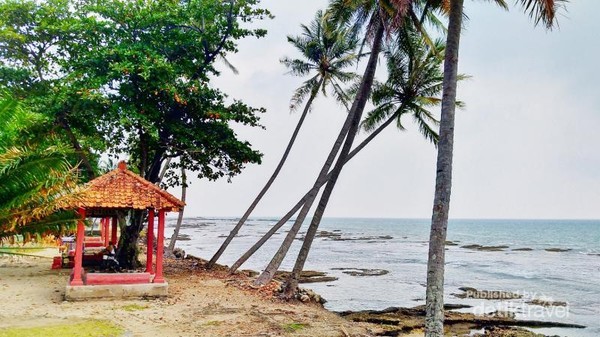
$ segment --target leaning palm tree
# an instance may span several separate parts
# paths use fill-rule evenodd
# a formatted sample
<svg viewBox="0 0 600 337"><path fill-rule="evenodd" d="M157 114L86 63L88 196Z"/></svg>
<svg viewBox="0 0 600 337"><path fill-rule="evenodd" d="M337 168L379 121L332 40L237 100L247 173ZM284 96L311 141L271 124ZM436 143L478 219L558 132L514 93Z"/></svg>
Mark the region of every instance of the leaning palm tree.
<svg viewBox="0 0 600 337"><path fill-rule="evenodd" d="M367 38L371 43L371 52L350 111L319 174L294 223L277 251L268 265L255 281L258 285L268 283L274 276L289 249L317 196L320 186L327 182L307 235L317 226L338 177L347 159L360 124L361 117L371 92L379 55L386 31L389 37L400 25L402 19L406 14L406 9L404 5L409 4L411 0L335 0L330 4L329 15L341 22L353 22L358 27L366 27ZM334 160L337 155L337 160L334 166Z"/></svg>
<svg viewBox="0 0 600 337"><path fill-rule="evenodd" d="M362 124L367 131L379 131L394 122L401 131L405 129L402 118L410 114L424 137L435 144L438 138L437 134L434 130L438 122L429 109L439 105L443 79L441 65L442 60L439 56L443 51L444 47L441 41L432 41L432 46L425 43L423 37L411 30L410 26L406 25L397 38L384 53L387 61L388 78L386 83L374 85L372 100L376 108L368 114ZM298 285L299 276L304 266L319 223L313 220L305 236L293 269L286 281L284 297L291 298L296 294Z"/></svg>
<svg viewBox="0 0 600 337"><path fill-rule="evenodd" d="M301 25L303 32L302 36L288 36L288 40L302 55L303 59L292 59L285 57L281 61L289 70L292 75L301 76L313 75L298 88L292 97L290 107L292 111L298 109L302 103L306 100L303 111L281 159L271 176L259 193L207 265L208 269L213 266L233 239L275 180L282 168L290 152L303 123L319 91L326 97L328 88L337 101L347 108L349 98L343 87L343 84L356 78L356 74L344 70L356 62L357 58L356 50L358 45L358 38L356 29L342 25L337 25L324 17L323 12L319 10L309 26Z"/></svg>
<svg viewBox="0 0 600 337"><path fill-rule="evenodd" d="M457 84L457 72L459 44L463 14L463 0L449 0L449 22L445 54L443 92L436 171L436 177L435 192L430 236L427 275L425 337L443 337L444 303L443 295L444 277L445 244L447 229L451 189L455 109L455 104ZM567 0L520 0L519 2L534 20L535 24L542 23L548 28L552 28L555 22L557 11ZM448 5L448 0L429 0L428 4L433 8L443 5ZM509 8L504 0L493 1L504 8Z"/></svg>

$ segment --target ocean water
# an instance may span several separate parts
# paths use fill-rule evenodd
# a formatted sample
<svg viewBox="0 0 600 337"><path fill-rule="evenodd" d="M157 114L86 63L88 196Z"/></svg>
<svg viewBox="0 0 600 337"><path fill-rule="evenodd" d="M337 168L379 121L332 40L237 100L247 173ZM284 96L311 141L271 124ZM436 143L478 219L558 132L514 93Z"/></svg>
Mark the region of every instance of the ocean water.
<svg viewBox="0 0 600 337"><path fill-rule="evenodd" d="M466 311L485 313L501 310L514 312L518 318L555 321L585 325L586 329L536 329L537 332L551 335L585 337L600 337L600 220L466 220L454 219L449 222L447 238L459 245L446 247L445 303L469 304L474 307ZM429 230L430 221L425 219L324 218L319 229L339 234L344 240L333 240L329 237L316 237L304 270L324 271L340 279L332 282L304 284L327 299L326 308L336 311L372 309L382 309L392 306L409 307L424 304ZM177 242L177 246L189 253L209 260L237 221L233 218L185 218L180 234L189 235L190 240ZM273 218L255 218L249 220L219 260L221 264L230 265L278 220ZM241 268L262 271L279 246L291 224L290 222L248 261ZM492 300L461 299L453 295L462 292L457 288L466 286L482 290L498 290L514 292L522 295L523 299ZM382 269L390 272L381 276L352 276L345 273L340 268ZM566 302L566 307L543 307L525 303L532 299L539 299ZM297 239L282 266L282 270L290 270L301 244ZM478 251L460 247L472 244L491 246L509 246L502 251ZM175 219L168 219L166 235L172 234ZM570 249L565 252L547 252L549 248ZM518 248L531 248L531 251L512 251Z"/></svg>

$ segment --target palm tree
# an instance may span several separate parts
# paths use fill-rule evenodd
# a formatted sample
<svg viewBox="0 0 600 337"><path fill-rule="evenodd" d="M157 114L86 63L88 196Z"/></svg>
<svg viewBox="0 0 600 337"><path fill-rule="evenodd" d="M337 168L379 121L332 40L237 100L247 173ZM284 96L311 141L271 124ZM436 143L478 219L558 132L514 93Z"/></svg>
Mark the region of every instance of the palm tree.
<svg viewBox="0 0 600 337"><path fill-rule="evenodd" d="M437 56L442 53L444 48L441 41L435 41L431 49L428 44L424 43L424 39L415 32L407 25L398 35L397 42L390 47L385 53L387 61L388 79L386 83L374 85L372 98L376 108L368 114L362 125L367 130L372 131L378 127L385 127L395 121L398 128L403 130L402 117L410 113L424 137L434 143L437 143L437 134L434 129L438 122L428 109L439 104L440 100L437 96L441 93L442 83L441 59ZM290 298L294 296L297 291L299 275L303 268L323 213L316 212L304 239L293 269L286 282L285 297Z"/></svg>
<svg viewBox="0 0 600 337"><path fill-rule="evenodd" d="M464 0L450 0L448 33L446 44L444 70L443 91L437 160L435 192L430 236L427 275L425 337L442 337L444 316L443 301L445 247L451 190L453 149L455 104L457 83L457 72L459 45ZM547 28L551 28L555 22L556 13L566 0L520 0L519 2L534 20L535 24L542 22ZM495 0L503 9L508 7L504 0ZM445 1L431 0L427 4L437 5Z"/></svg>
<svg viewBox="0 0 600 337"><path fill-rule="evenodd" d="M371 52L364 73L348 116L306 200L295 221L280 247L267 267L256 280L256 284L266 284L271 280L282 262L317 196L320 185L327 183L309 229L307 236L316 228L340 173L346 161L359 127L361 117L371 92L379 55L386 30L389 36L399 23L406 12L403 5L410 3L410 0L396 0L392 1L384 0L334 0L330 6L330 13L341 22L350 22L354 20L355 26L360 27L366 25L367 38L371 41ZM339 151L339 155L335 164L334 160Z"/></svg>
<svg viewBox="0 0 600 337"><path fill-rule="evenodd" d="M282 156L274 172L218 250L207 264L208 269L212 267L238 232L275 180L283 166L289 154L301 127L314 101L320 90L325 97L329 88L335 99L347 108L349 98L341 85L357 77L354 73L343 70L356 62L357 56L355 52L358 44L357 32L353 28L335 24L325 18L323 12L319 10L310 26L302 25L303 35L295 37L288 36L288 40L301 54L304 59L292 59L285 57L281 61L289 70L291 74L298 76L307 76L314 73L312 77L307 80L295 92L291 100L290 109L297 110L304 100L308 97L301 116Z"/></svg>
<svg viewBox="0 0 600 337"><path fill-rule="evenodd" d="M67 147L53 143L51 139L46 139L37 144L26 143L20 146L24 138L28 138L29 128L41 121L43 117L22 108L19 103L4 92L0 101L0 237L25 232L31 233L51 229L56 229L65 224L74 224L75 215L71 213L58 212L77 197L77 188L78 178L75 168L71 167L68 160L69 156L73 154Z"/></svg>

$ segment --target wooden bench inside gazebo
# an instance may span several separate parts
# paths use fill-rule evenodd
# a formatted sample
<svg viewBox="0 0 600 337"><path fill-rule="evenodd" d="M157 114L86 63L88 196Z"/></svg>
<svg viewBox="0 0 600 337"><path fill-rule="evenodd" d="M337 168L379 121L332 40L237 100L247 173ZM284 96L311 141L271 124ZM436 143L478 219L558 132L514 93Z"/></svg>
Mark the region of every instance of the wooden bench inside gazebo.
<svg viewBox="0 0 600 337"><path fill-rule="evenodd" d="M74 266L67 285L65 295L66 299L75 300L93 298L155 297L166 296L168 292L168 285L163 276L164 231L165 225L165 213L172 211L177 211L184 206L184 202L127 169L126 165L123 161L118 164L118 168L89 182L74 207L79 210L80 218L77 227L74 262ZM115 273L95 272L86 272L83 267L84 250L85 218L102 218L103 233L110 233L112 241L116 244L117 222L117 213L131 210L142 210L148 212L146 267L145 272L119 272ZM153 259L154 221L158 216L158 223L156 235L157 245L155 266ZM112 226L109 232L109 222Z"/></svg>

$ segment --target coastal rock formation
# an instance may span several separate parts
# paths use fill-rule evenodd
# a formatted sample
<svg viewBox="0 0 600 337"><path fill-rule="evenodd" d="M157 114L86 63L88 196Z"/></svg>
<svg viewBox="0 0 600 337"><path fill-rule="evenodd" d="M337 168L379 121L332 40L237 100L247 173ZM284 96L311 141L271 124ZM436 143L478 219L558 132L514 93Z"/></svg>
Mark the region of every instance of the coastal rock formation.
<svg viewBox="0 0 600 337"><path fill-rule="evenodd" d="M492 300L497 300L518 299L522 298L522 295L516 293L504 291L477 290L477 289L469 287L462 287L458 289L464 292L460 294L453 294L455 297L460 298L485 299Z"/></svg>
<svg viewBox="0 0 600 337"><path fill-rule="evenodd" d="M538 335L525 333L523 329L513 327L552 327L575 328L585 328L580 325L555 322L528 320L518 320L508 315L499 315L495 314L480 316L469 313L454 312L450 310L470 307L462 305L445 305L445 325L451 335L470 335L471 331L485 329L483 333L477 336L496 337L538 337ZM383 336L401 336L412 331L418 331L424 328L425 306L419 306L412 308L402 308L392 307L380 311L370 310L354 312L350 311L340 312L338 314L352 321L373 323L381 325L384 330L376 335ZM501 327L503 331L496 328Z"/></svg>
<svg viewBox="0 0 600 337"><path fill-rule="evenodd" d="M552 252L565 252L573 250L569 248L564 249L566 248L549 248L545 249L545 251Z"/></svg>
<svg viewBox="0 0 600 337"><path fill-rule="evenodd" d="M376 269L356 268L332 268L332 270L341 270L343 274L347 274L353 276L380 276L388 274L389 272L388 270L380 269Z"/></svg>
<svg viewBox="0 0 600 337"><path fill-rule="evenodd" d="M480 251L503 251L509 247L504 245L496 246L485 246L477 244L470 244L472 245L467 245L461 246L461 248L468 249L470 249Z"/></svg>
<svg viewBox="0 0 600 337"><path fill-rule="evenodd" d="M339 241L363 241L376 242L380 240L389 240L394 238L390 235L370 236L348 237L343 237L341 232L339 230L329 231L322 230L322 231L317 232L316 237L324 238L324 240Z"/></svg>
<svg viewBox="0 0 600 337"><path fill-rule="evenodd" d="M528 304L535 305L539 305L545 307L559 306L563 307L567 306L567 303L563 301L555 301L538 299L534 299L526 302Z"/></svg>
<svg viewBox="0 0 600 337"><path fill-rule="evenodd" d="M329 276L325 272L313 271L307 270L300 273L299 283L310 283L331 282L339 279L337 277ZM279 281L284 282L289 276L291 272L283 271L277 271L274 278Z"/></svg>

